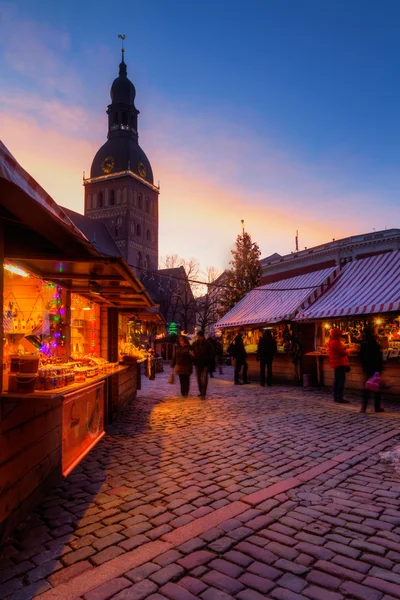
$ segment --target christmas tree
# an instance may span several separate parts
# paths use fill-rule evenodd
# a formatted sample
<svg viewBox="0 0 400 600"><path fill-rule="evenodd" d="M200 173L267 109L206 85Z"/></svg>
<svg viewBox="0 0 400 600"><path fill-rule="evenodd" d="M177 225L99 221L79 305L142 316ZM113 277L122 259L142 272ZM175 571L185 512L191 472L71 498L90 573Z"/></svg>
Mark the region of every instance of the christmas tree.
<svg viewBox="0 0 400 600"><path fill-rule="evenodd" d="M250 234L243 229L242 234L238 235L236 241L236 248L231 251L233 257L230 262L231 268L227 273L226 287L222 294L221 305L224 314L233 308L248 292L261 285L261 267L259 262L260 252L258 244L252 241Z"/></svg>

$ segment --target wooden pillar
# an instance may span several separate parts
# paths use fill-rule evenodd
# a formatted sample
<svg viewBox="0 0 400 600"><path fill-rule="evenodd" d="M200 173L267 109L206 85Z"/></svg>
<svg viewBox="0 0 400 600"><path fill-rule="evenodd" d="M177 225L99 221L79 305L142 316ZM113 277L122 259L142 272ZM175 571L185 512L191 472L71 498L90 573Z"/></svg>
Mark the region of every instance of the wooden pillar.
<svg viewBox="0 0 400 600"><path fill-rule="evenodd" d="M68 360L70 356L72 351L71 346L71 292L67 290L65 293L65 330L64 328L65 334L65 351L66 359Z"/></svg>
<svg viewBox="0 0 400 600"><path fill-rule="evenodd" d="M108 311L107 307L101 306L100 313L100 355L103 359L108 360Z"/></svg>
<svg viewBox="0 0 400 600"><path fill-rule="evenodd" d="M118 309L108 309L108 362L117 362L119 357L118 354Z"/></svg>
<svg viewBox="0 0 400 600"><path fill-rule="evenodd" d="M2 310L3 311L4 285L4 238L3 225L0 220L0 294ZM3 390L3 344L4 346L3 338L4 334L3 327L3 315L1 312L0 325L0 360L2 368L1 367L0 388L0 394Z"/></svg>

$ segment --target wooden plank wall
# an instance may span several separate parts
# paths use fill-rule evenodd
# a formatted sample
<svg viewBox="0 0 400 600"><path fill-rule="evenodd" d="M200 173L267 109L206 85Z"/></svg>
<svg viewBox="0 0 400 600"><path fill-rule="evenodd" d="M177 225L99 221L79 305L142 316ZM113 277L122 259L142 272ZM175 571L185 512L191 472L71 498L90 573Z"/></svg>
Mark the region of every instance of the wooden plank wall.
<svg viewBox="0 0 400 600"><path fill-rule="evenodd" d="M277 354L274 359L272 368L273 376L273 381L277 383L299 384L299 380L297 374L295 365L293 364L291 355L281 354ZM248 354L247 360L249 368L248 373L251 380L260 381L259 363L256 359L255 354Z"/></svg>
<svg viewBox="0 0 400 600"><path fill-rule="evenodd" d="M137 389L137 369L141 367L134 362L127 370L114 375L110 378L112 410L109 416L111 421L122 411L126 409L129 403L136 397Z"/></svg>
<svg viewBox="0 0 400 600"><path fill-rule="evenodd" d="M1 408L0 419L0 540L4 538L34 507L38 500L61 478L62 410L62 397L51 399L37 397L33 403L31 399L8 399L4 397L0 399Z"/></svg>

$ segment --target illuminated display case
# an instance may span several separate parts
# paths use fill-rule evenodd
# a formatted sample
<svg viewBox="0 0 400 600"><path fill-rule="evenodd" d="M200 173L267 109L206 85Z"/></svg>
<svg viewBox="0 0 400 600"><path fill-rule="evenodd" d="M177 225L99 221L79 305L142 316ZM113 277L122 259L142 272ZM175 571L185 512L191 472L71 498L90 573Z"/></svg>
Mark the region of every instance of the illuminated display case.
<svg viewBox="0 0 400 600"><path fill-rule="evenodd" d="M99 305L84 298L76 294L71 294L71 334L70 338L71 350L71 356L74 358L82 358L85 356L90 356L99 357L100 353L100 309Z"/></svg>
<svg viewBox="0 0 400 600"><path fill-rule="evenodd" d="M92 381L96 377L108 374L117 366L100 358L100 308L98 304L76 294L71 293L51 282L46 281L34 274L23 270L10 263L4 263L3 327L4 336L2 365L3 391L10 393L32 393L36 390L46 392Z"/></svg>
<svg viewBox="0 0 400 600"><path fill-rule="evenodd" d="M367 316L361 319L336 319L319 323L317 327L317 351L326 355L330 337L330 333L333 328L339 328L343 333L343 340L351 355L358 355L365 327L369 325L374 327L378 342L382 350L383 360L393 359L398 360L400 352L400 315L394 314L378 316Z"/></svg>
<svg viewBox="0 0 400 600"><path fill-rule="evenodd" d="M148 345L149 337L148 331L146 325L136 318L129 315L119 314L118 319L118 350L120 360L126 362L130 359L135 360L139 362L143 361L147 358L146 345Z"/></svg>
<svg viewBox="0 0 400 600"><path fill-rule="evenodd" d="M293 348L293 332L291 324L278 324L274 325L270 325L262 326L246 329L245 333L243 337L245 347L247 354L256 354L258 343L263 334L263 329L270 329L277 344L278 353L283 354L292 352ZM224 346L226 349L233 340L234 340L238 332L238 328L227 332L224 337Z"/></svg>

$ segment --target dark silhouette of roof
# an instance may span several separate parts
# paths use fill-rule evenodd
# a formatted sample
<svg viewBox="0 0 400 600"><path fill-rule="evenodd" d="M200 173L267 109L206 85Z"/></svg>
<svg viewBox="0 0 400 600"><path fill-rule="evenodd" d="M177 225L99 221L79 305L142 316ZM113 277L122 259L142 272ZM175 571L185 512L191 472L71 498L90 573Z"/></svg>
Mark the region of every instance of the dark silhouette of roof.
<svg viewBox="0 0 400 600"><path fill-rule="evenodd" d="M62 207L63 210L71 220L80 230L101 254L111 256L123 256L116 245L108 228L103 222L89 218L68 208Z"/></svg>

